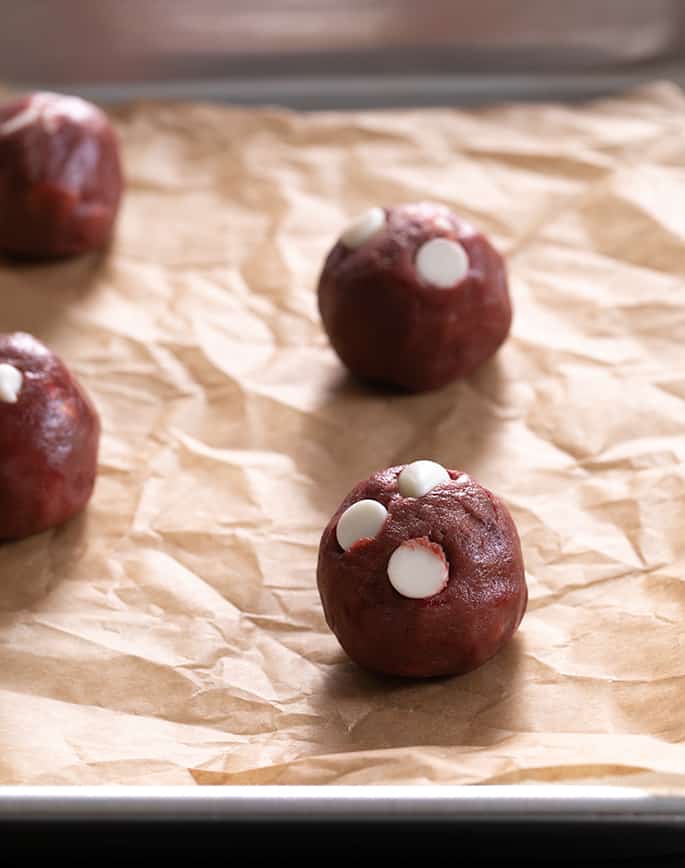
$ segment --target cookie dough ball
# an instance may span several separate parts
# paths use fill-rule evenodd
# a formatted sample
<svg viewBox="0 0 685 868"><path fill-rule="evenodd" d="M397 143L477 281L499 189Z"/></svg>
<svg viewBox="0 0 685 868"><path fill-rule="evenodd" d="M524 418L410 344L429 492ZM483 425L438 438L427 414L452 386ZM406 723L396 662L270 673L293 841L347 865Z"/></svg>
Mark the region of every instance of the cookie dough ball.
<svg viewBox="0 0 685 868"><path fill-rule="evenodd" d="M95 481L100 428L99 418L92 403L61 360L32 336L22 333L0 335L0 540L16 540L61 524L84 508L91 497Z"/></svg>
<svg viewBox="0 0 685 868"><path fill-rule="evenodd" d="M120 202L123 184L118 145L114 131L105 114L95 106L78 98L49 93L33 93L0 106L0 252L27 259L43 259L68 256L103 247L110 238Z"/></svg>
<svg viewBox="0 0 685 868"><path fill-rule="evenodd" d="M505 263L488 239L442 205L422 203L389 208L372 207L349 226L328 255L319 280L318 297L321 319L334 350L352 373L364 379L400 387L413 392L432 390L470 373L494 354L508 335L512 316Z"/></svg>
<svg viewBox="0 0 685 868"><path fill-rule="evenodd" d="M317 581L327 623L348 655L362 667L382 673L414 678L467 673L494 656L517 629L525 611L528 596L519 537L510 514L498 498L467 475L427 460L382 470L356 486L344 500L323 532L319 551Z"/></svg>

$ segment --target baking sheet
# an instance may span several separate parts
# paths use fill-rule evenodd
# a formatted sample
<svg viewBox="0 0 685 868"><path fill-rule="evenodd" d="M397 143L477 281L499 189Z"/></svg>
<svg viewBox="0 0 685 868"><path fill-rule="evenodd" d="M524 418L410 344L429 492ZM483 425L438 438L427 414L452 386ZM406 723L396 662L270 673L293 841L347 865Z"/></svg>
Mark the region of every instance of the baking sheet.
<svg viewBox="0 0 685 868"><path fill-rule="evenodd" d="M581 107L511 106L468 112L445 110L300 114L283 111L146 103L116 109L130 184L115 242L109 253L38 268L0 265L1 329L28 329L63 355L95 399L105 427L97 490L87 514L56 531L0 548L0 784L427 784L616 783L677 792L685 780L682 617L685 501L685 393L683 276L685 221L677 204L685 191L685 97L674 85L658 84L616 99ZM505 499L520 529L532 599L518 637L493 661L469 676L422 683L381 679L362 672L346 659L324 624L313 575L319 535L331 512L353 484L379 467L426 456L470 473ZM348 218L369 205L421 199L445 202L490 234L509 258L515 318L512 336L495 360L466 381L431 394L407 397L373 392L345 376L320 330L314 290L322 258Z"/></svg>

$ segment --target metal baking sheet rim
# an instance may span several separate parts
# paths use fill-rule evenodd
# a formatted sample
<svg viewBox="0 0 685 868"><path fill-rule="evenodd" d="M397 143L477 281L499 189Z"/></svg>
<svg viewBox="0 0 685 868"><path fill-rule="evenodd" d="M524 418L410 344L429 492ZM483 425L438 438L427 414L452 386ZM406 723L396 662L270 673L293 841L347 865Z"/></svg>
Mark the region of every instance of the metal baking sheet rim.
<svg viewBox="0 0 685 868"><path fill-rule="evenodd" d="M283 821L314 822L325 820L421 822L431 821L506 822L623 823L685 827L685 796L653 793L637 788L610 786L523 785L511 786L311 786L162 786L0 786L0 823L50 821L179 822Z"/></svg>
<svg viewBox="0 0 685 868"><path fill-rule="evenodd" d="M353 76L320 76L242 79L145 81L124 84L81 82L61 85L59 89L110 107L130 100L207 101L244 106L279 107L304 111L352 110L433 107L478 106L522 101L527 102L553 101L572 102L609 97L660 81L667 81L685 89L685 63L653 65L637 72L600 75L477 75ZM15 82L13 90L55 89L50 82L35 82L30 85Z"/></svg>

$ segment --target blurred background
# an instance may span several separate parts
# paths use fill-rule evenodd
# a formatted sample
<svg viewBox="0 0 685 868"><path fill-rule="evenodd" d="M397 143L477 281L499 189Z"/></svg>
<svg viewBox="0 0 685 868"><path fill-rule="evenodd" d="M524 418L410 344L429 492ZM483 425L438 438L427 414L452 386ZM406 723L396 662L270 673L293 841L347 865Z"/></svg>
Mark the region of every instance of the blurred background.
<svg viewBox="0 0 685 868"><path fill-rule="evenodd" d="M678 0L414 0L99 0L0 0L0 82L9 85L67 90L106 102L138 96L220 99L248 104L273 103L301 108L332 108L379 105L461 104L506 99L582 98L617 91L659 77L685 85L685 2Z"/></svg>

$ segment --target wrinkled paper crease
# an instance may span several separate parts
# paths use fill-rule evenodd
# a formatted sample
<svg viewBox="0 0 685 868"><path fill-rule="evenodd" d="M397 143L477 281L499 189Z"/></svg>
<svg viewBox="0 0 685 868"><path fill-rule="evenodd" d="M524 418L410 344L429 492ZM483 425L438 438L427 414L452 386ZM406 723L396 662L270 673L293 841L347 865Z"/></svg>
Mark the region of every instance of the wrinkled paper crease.
<svg viewBox="0 0 685 868"><path fill-rule="evenodd" d="M185 104L139 104L116 108L129 186L112 249L46 267L0 263L1 330L29 330L59 352L92 394L104 427L96 494L85 515L52 532L0 548L0 784L613 783L675 789L685 787L685 207L685 96L670 84L656 84L625 96L582 106L516 105L472 111L442 109L309 114ZM321 529L351 486L380 467L426 457L471 474L504 498L520 530L530 591L529 609L515 640L486 666L464 677L418 682L376 678L348 661L325 625L314 578ZM512 335L496 358L467 380L430 394L407 396L372 391L348 378L328 346L317 315L315 285L324 254L349 219L368 206L424 199L443 201L485 231L508 257L515 316Z"/></svg>

